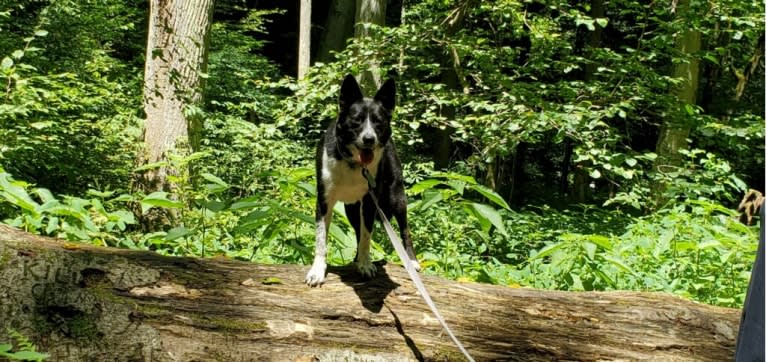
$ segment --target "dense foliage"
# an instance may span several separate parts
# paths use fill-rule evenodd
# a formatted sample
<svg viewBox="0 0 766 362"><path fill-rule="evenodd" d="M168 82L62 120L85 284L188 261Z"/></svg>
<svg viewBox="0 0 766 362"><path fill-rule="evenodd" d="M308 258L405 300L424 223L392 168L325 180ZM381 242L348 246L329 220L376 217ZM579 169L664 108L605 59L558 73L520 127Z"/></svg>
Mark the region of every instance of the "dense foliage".
<svg viewBox="0 0 766 362"><path fill-rule="evenodd" d="M335 115L339 80L348 72L359 74L374 58L382 73L397 77L399 94L394 133L404 164L413 239L425 272L462 280L566 290L663 290L715 305L742 306L758 237L754 229L737 222L733 208L747 187L763 189L763 4L758 2L679 2L690 6L676 9L675 2L593 1L587 3L499 1L405 1L398 27L374 27L370 38L355 39L329 63L314 65L305 79L297 82L265 47L283 35L268 32L269 24L292 15L287 11L255 9L236 2L220 2L211 33L204 103L197 110L205 120L200 149L190 155L173 155L169 162L181 172L171 177L178 194L130 192L131 179L141 140L141 84L147 12L142 1L77 2L50 0L0 5L0 80L0 220L36 233L103 245L152 250L169 255L221 256L267 263L311 263L314 234L314 146L321 131ZM681 152L677 168L654 169L659 126L668 119L682 119L691 126L690 148ZM671 77L673 64L688 62L691 56L701 61L698 103L686 105L673 94L679 80ZM355 237L338 205L327 261L336 264L350 263L355 254ZM137 217L154 207L176 210L180 220L162 231L144 233ZM679 52L676 39L689 28L700 32L706 46L698 55ZM373 243L373 257L397 260L390 243L378 232ZM649 191L653 182L667 183L662 204L656 204ZM450 144L446 151L432 146L440 142Z"/></svg>

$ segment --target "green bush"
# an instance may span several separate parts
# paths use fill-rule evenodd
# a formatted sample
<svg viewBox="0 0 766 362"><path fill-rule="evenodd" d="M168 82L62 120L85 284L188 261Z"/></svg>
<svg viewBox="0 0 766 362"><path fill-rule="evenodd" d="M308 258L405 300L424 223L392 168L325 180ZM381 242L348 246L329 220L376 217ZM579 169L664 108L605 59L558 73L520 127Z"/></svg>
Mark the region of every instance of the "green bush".
<svg viewBox="0 0 766 362"><path fill-rule="evenodd" d="M757 231L738 222L736 212L710 201L700 199L686 201L671 208L663 209L651 215L633 220L621 234L593 233L589 234L567 233L560 235L557 240L531 253L527 262L519 268L514 282L539 288L570 290L620 290L665 291L710 304L737 307L743 304L757 245Z"/></svg>
<svg viewBox="0 0 766 362"><path fill-rule="evenodd" d="M91 199L84 199L76 197L56 197L46 188L34 188L25 182L15 180L0 168L0 217L6 218L2 222L29 232L57 237L68 240L89 242L101 245L118 245L119 233L126 231L127 227L136 222L133 213L123 208L121 202L127 200L127 195L123 195L107 200L115 194L108 192L89 191Z"/></svg>

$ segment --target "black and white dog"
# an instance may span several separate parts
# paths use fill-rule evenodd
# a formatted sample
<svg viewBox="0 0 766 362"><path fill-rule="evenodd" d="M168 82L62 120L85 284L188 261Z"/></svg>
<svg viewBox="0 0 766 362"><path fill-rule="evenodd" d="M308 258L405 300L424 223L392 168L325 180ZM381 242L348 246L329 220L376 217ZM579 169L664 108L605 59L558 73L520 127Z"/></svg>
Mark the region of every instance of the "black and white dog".
<svg viewBox="0 0 766 362"><path fill-rule="evenodd" d="M407 222L407 205L404 191L401 166L392 141L391 118L395 105L395 85L392 78L385 82L372 99L364 97L356 79L351 75L347 75L342 83L339 99L339 115L326 131L317 149L316 164L317 189L316 226L316 241L314 262L305 279L306 284L313 287L323 283L325 279L328 231L332 218L334 204L339 201L344 203L346 215L355 230L358 245L355 263L358 270L365 277L373 277L377 270L370 259L370 240L376 215L375 205L368 192L368 182L361 171L365 167L375 180L374 193L387 218L395 217L409 258L419 270L419 266L414 252Z"/></svg>

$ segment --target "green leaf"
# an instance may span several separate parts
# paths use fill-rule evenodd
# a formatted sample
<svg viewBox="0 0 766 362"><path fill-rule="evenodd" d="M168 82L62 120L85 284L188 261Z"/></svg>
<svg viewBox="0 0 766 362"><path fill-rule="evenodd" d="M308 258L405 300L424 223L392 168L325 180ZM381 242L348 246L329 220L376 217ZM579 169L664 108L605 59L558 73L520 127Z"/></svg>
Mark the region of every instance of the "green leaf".
<svg viewBox="0 0 766 362"><path fill-rule="evenodd" d="M242 200L235 203L234 203L230 206L230 210L247 209L255 207L262 205L262 203L258 201L244 201Z"/></svg>
<svg viewBox="0 0 766 362"><path fill-rule="evenodd" d="M498 194L494 191L487 187L479 184L470 186L470 188L478 192L491 201L495 204L502 207L507 210L510 210L510 207L504 199Z"/></svg>
<svg viewBox="0 0 766 362"><path fill-rule="evenodd" d="M15 50L11 55L13 58L18 59L22 58L24 55L24 51L20 50Z"/></svg>
<svg viewBox="0 0 766 362"><path fill-rule="evenodd" d="M457 180L465 182L470 185L474 185L478 182L472 177L453 172L435 172L430 176L435 177L441 177L441 178Z"/></svg>
<svg viewBox="0 0 766 362"><path fill-rule="evenodd" d="M12 59L9 57L5 57L0 63L0 69L4 69L2 70L8 69L12 67L14 63Z"/></svg>
<svg viewBox="0 0 766 362"><path fill-rule="evenodd" d="M598 248L599 247L595 244L591 243L586 243L582 244L582 246L585 250L587 255L590 260L595 260L595 254Z"/></svg>
<svg viewBox="0 0 766 362"><path fill-rule="evenodd" d="M134 201L135 199L133 195L129 194L122 194L108 201L110 202L129 201Z"/></svg>
<svg viewBox="0 0 766 362"><path fill-rule="evenodd" d="M737 187L740 191L744 191L748 189L748 187L746 183L745 182L735 175L730 175L729 178Z"/></svg>
<svg viewBox="0 0 766 362"><path fill-rule="evenodd" d="M458 194L463 195L466 184L465 182L457 180L449 180L445 183L448 185L458 193Z"/></svg>
<svg viewBox="0 0 766 362"><path fill-rule="evenodd" d="M704 55L703 58L717 65L719 64L718 58L712 53L708 53Z"/></svg>
<svg viewBox="0 0 766 362"><path fill-rule="evenodd" d="M39 205L32 199L24 188L18 185L18 182L12 181L11 182L10 177L2 177L8 174L0 174L0 198L4 198L13 204L31 213L36 216L39 214L38 209Z"/></svg>
<svg viewBox="0 0 766 362"><path fill-rule="evenodd" d="M684 108L688 115L689 115L693 116L695 113L695 107L688 103L684 105Z"/></svg>
<svg viewBox="0 0 766 362"><path fill-rule="evenodd" d="M612 247L610 238L609 238L605 236L590 234L591 235L586 235L585 238L588 242L595 244L606 250L611 250Z"/></svg>
<svg viewBox="0 0 766 362"><path fill-rule="evenodd" d="M229 186L228 184L218 177L209 173L203 173L199 175L204 178L206 180L214 183L221 186L228 188Z"/></svg>
<svg viewBox="0 0 766 362"><path fill-rule="evenodd" d="M488 205L479 203L471 203L472 208L476 211L476 213L495 226L502 235L507 237L508 235L504 225L503 220L501 216L497 210Z"/></svg>
<svg viewBox="0 0 766 362"><path fill-rule="evenodd" d="M45 233L49 235L53 233L54 231L58 229L59 225L59 218L57 217L50 217L48 224L45 230Z"/></svg>
<svg viewBox="0 0 766 362"><path fill-rule="evenodd" d="M10 344L0 344L0 352L5 352L9 351L14 347Z"/></svg>
<svg viewBox="0 0 766 362"><path fill-rule="evenodd" d="M603 28L605 28L607 25L609 20L606 18L596 18L595 20L598 25Z"/></svg>
<svg viewBox="0 0 766 362"><path fill-rule="evenodd" d="M597 275L608 284L612 287L615 287L615 283L613 279L611 278L605 273L602 270L598 269L597 269L593 272Z"/></svg>
<svg viewBox="0 0 766 362"><path fill-rule="evenodd" d="M40 37L44 37L48 35L48 31L41 29L39 29L34 32L34 35Z"/></svg>
<svg viewBox="0 0 766 362"><path fill-rule="evenodd" d="M213 200L215 201L207 201L203 202L204 207L213 212L218 212L224 210L226 207L226 203L221 201Z"/></svg>
<svg viewBox="0 0 766 362"><path fill-rule="evenodd" d="M601 174L599 170L597 169L593 169L589 174L590 177L596 179L600 178L601 176Z"/></svg>
<svg viewBox="0 0 766 362"><path fill-rule="evenodd" d="M407 192L412 195L417 195L423 192L443 183L441 180L433 179L426 179L412 186Z"/></svg>
<svg viewBox="0 0 766 362"><path fill-rule="evenodd" d="M618 268L624 271L633 275L637 274L628 266L622 261L611 256L604 255L603 258Z"/></svg>
<svg viewBox="0 0 766 362"><path fill-rule="evenodd" d="M274 277L266 277L260 282L265 285L282 284L282 280L280 278Z"/></svg>
<svg viewBox="0 0 766 362"><path fill-rule="evenodd" d="M340 242L342 245L346 246L353 245L355 238L347 233L335 223L331 223L329 230L329 235ZM315 221L311 221L312 224Z"/></svg>
<svg viewBox="0 0 766 362"><path fill-rule="evenodd" d="M437 203L443 200L442 192L438 190L428 190L423 194L423 198L418 208L418 209L425 210Z"/></svg>
<svg viewBox="0 0 766 362"><path fill-rule="evenodd" d="M153 207L170 208L181 208L184 206L181 202L173 200L168 199L167 196L168 193L163 191L158 191L151 194L145 197L141 201L142 213L146 213L149 209Z"/></svg>
<svg viewBox="0 0 766 362"><path fill-rule="evenodd" d="M46 359L50 357L47 353L43 353L32 351L21 351L10 354L11 358L19 360L31 360L35 361L42 360Z"/></svg>
<svg viewBox="0 0 766 362"><path fill-rule="evenodd" d="M585 290L580 277L574 273L570 273L569 276L570 276L572 280L572 284L570 290L578 291L582 291Z"/></svg>
<svg viewBox="0 0 766 362"><path fill-rule="evenodd" d="M87 192L88 195L90 195L102 198L107 198L112 196L115 192L113 191L102 191L90 189Z"/></svg>
<svg viewBox="0 0 766 362"><path fill-rule="evenodd" d="M633 167L637 164L637 160L636 159L631 157L632 158L628 158L624 161L631 167Z"/></svg>
<svg viewBox="0 0 766 362"><path fill-rule="evenodd" d="M183 226L179 226L171 229L166 234L164 239L167 241L172 241L185 236L192 234L194 231Z"/></svg>
<svg viewBox="0 0 766 362"><path fill-rule="evenodd" d="M47 189L43 188L38 188L33 191L40 197L40 200L44 203L50 202L52 201L56 201L56 199L52 193Z"/></svg>
<svg viewBox="0 0 766 362"><path fill-rule="evenodd" d="M721 245L720 241L716 240L708 240L699 244L698 247L699 250L703 250L709 248L716 247L720 247Z"/></svg>
<svg viewBox="0 0 766 362"><path fill-rule="evenodd" d="M576 19L575 24L576 26L585 25L589 31L593 31L595 30L594 21L593 19L585 18L580 18Z"/></svg>
<svg viewBox="0 0 766 362"><path fill-rule="evenodd" d="M530 262L539 259L546 257L563 248L567 243L565 242L559 242L554 244L548 245L542 249L534 256L530 258L529 259Z"/></svg>

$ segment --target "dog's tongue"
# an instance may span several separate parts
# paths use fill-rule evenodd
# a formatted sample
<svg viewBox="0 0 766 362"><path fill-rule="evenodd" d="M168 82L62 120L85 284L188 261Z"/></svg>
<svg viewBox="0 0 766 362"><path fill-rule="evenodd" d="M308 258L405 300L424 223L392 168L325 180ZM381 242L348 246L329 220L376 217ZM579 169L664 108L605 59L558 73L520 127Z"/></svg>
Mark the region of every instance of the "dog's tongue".
<svg viewBox="0 0 766 362"><path fill-rule="evenodd" d="M371 163L373 159L373 151L370 149L361 149L360 152L360 160L363 165L367 165Z"/></svg>

